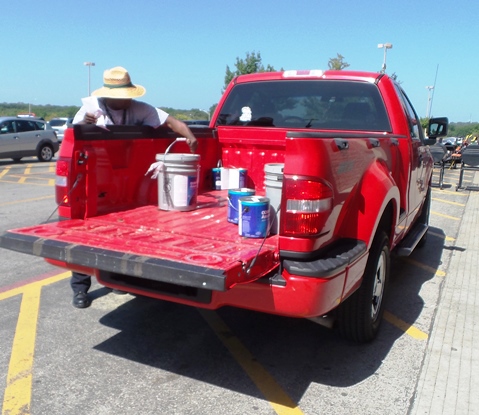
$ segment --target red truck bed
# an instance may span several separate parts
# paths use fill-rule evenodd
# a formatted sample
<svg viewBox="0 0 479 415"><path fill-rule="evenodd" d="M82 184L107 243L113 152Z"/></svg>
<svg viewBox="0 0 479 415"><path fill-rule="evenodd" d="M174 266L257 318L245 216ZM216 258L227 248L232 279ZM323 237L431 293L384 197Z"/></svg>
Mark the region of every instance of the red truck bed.
<svg viewBox="0 0 479 415"><path fill-rule="evenodd" d="M20 246L34 246L35 254L65 263L72 264L154 280L220 291L224 291L235 285L260 278L277 266L277 236L270 236L266 240L240 237L238 233L238 226L227 221L227 189L198 195L198 209L186 212L172 211L159 211L157 206L151 205L82 220L76 219L45 224L9 231L6 237Z"/></svg>

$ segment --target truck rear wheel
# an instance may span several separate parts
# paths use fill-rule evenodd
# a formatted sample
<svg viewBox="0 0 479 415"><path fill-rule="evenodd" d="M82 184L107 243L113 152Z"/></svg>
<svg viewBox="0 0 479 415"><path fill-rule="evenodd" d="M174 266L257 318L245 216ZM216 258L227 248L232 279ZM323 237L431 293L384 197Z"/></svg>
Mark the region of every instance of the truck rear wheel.
<svg viewBox="0 0 479 415"><path fill-rule="evenodd" d="M388 237L384 231L379 231L374 239L361 285L358 290L349 297L338 309L338 326L339 334L344 338L359 343L363 343L371 341L375 338L379 330L384 311L384 298L389 278L390 268L390 254Z"/></svg>

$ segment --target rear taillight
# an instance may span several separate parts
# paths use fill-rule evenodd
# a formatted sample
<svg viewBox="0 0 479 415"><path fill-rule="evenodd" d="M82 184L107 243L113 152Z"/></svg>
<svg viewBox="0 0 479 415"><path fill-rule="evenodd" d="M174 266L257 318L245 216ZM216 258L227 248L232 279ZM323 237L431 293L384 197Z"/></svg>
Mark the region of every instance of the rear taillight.
<svg viewBox="0 0 479 415"><path fill-rule="evenodd" d="M56 164L55 192L56 196L56 201L57 205L69 205L70 203L68 195L68 184L69 166L69 162L59 159Z"/></svg>
<svg viewBox="0 0 479 415"><path fill-rule="evenodd" d="M283 184L284 198L284 219L281 220L282 224L282 234L287 236L302 237L310 237L324 232L324 227L329 216L332 210L333 202L333 193L331 188L323 182L306 179L294 176L285 179Z"/></svg>

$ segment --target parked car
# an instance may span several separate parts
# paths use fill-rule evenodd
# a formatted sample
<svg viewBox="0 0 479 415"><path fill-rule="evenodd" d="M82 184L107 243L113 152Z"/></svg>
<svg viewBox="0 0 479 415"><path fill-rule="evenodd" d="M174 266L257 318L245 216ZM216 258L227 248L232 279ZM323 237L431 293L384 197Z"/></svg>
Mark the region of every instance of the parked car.
<svg viewBox="0 0 479 415"><path fill-rule="evenodd" d="M456 137L448 137L443 140L443 143L448 151L453 151L457 148L456 147L462 143L462 140L461 140Z"/></svg>
<svg viewBox="0 0 479 415"><path fill-rule="evenodd" d="M17 117L0 117L0 159L5 158L12 158L16 163L24 157L36 156L41 161L47 162L51 160L59 148L59 143L56 132L44 121L36 119Z"/></svg>
<svg viewBox="0 0 479 415"><path fill-rule="evenodd" d="M64 131L72 124L73 118L53 118L53 119L49 121L49 125L55 130L57 134L58 140L61 143L63 139L64 135Z"/></svg>

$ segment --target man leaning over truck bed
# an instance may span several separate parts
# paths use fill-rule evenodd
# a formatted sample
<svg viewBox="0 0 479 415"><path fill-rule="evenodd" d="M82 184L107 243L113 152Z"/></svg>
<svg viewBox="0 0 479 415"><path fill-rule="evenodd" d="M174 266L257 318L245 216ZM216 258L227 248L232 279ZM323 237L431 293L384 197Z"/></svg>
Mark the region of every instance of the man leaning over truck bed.
<svg viewBox="0 0 479 415"><path fill-rule="evenodd" d="M147 90L142 86L132 84L128 71L122 67L115 67L104 71L103 80L103 87L92 92L92 96L83 100L83 105L73 119L73 124L131 125L148 125L156 128L165 124L180 136L185 137L191 152L195 152L198 143L194 135L186 124L163 111L143 102L132 99L143 96ZM91 284L91 276L72 271L71 286L73 293L73 306L79 308L86 308L90 306L91 301L87 294Z"/></svg>

